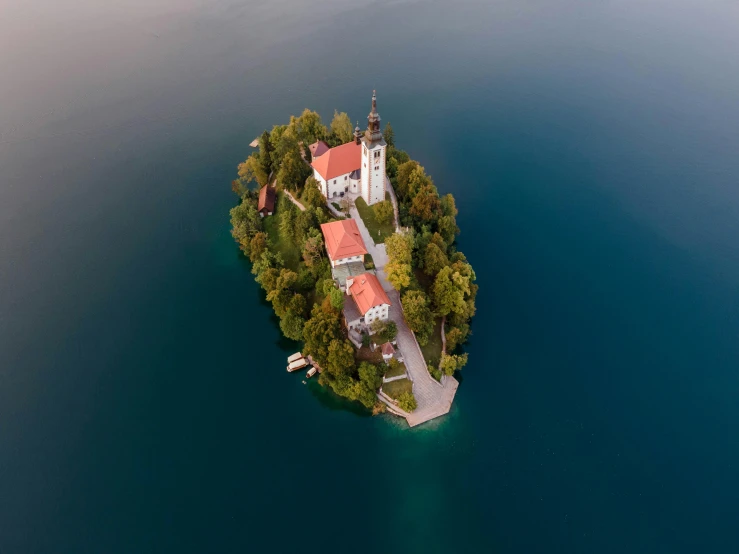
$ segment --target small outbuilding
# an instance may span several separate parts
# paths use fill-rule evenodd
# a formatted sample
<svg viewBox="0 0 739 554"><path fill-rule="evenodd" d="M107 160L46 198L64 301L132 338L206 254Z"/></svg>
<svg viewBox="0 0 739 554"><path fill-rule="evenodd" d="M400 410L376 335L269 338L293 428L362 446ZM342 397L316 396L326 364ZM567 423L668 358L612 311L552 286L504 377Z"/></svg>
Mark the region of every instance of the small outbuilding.
<svg viewBox="0 0 739 554"><path fill-rule="evenodd" d="M265 185L260 189L258 203L258 210L261 217L273 215L275 204L275 189L269 185Z"/></svg>
<svg viewBox="0 0 739 554"><path fill-rule="evenodd" d="M395 349L391 343L387 342L382 345L382 356L384 361L387 362L392 359L395 353Z"/></svg>

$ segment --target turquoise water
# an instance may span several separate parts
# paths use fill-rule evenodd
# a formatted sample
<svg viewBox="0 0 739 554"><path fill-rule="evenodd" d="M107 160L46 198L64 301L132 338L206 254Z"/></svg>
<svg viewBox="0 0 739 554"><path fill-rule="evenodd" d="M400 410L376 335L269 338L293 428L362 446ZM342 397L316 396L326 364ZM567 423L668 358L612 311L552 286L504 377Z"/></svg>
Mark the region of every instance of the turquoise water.
<svg viewBox="0 0 739 554"><path fill-rule="evenodd" d="M0 552L242 552L246 551L679 553L739 551L735 514L739 493L739 272L738 41L739 9L727 2L420 2L245 3L161 0L114 8L78 0L70 7L38 0L6 8L0 26L0 256ZM278 326L229 235L230 181L256 133L309 106L329 118L335 108L364 121L374 87L382 120L392 122L399 143L424 164L442 191L456 194L462 247L477 271L480 292L469 357L451 415L416 430L388 417L374 418L281 368L295 345L281 339Z"/></svg>

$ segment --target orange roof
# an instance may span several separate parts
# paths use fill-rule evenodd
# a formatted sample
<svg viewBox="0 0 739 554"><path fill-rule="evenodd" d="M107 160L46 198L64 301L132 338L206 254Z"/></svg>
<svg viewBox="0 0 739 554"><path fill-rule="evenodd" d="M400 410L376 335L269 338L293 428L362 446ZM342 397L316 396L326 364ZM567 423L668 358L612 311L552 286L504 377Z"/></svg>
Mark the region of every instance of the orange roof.
<svg viewBox="0 0 739 554"><path fill-rule="evenodd" d="M331 260L337 260L349 257L367 254L367 251L356 223L353 219L346 219L321 225L327 251Z"/></svg>
<svg viewBox="0 0 739 554"><path fill-rule="evenodd" d="M376 276L370 273L364 273L354 278L349 290L361 314L365 315L371 308L384 304L392 305Z"/></svg>
<svg viewBox="0 0 739 554"><path fill-rule="evenodd" d="M350 142L330 149L319 157L313 160L311 164L324 179L332 179L349 173L361 167L361 146L355 142Z"/></svg>

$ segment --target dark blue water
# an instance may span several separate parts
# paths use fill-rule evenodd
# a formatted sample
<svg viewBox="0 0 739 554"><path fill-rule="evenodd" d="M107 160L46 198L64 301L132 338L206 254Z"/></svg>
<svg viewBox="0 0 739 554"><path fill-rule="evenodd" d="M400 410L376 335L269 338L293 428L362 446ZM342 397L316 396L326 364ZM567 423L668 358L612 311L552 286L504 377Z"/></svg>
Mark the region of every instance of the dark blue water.
<svg viewBox="0 0 739 554"><path fill-rule="evenodd" d="M329 551L447 552L680 553L739 551L739 111L739 8L729 1L609 2L512 0L491 2L238 2L234 0L129 2L127 7L104 7L91 0L58 3L36 0L5 6L0 21L0 467L0 553L65 553ZM451 415L416 430L388 417L374 418L281 369L290 350L229 234L230 181L256 133L310 106L329 119L335 108L363 121L374 87L382 120L392 122L399 143L424 164L442 191L456 194L462 247L475 267L480 287L469 360Z"/></svg>

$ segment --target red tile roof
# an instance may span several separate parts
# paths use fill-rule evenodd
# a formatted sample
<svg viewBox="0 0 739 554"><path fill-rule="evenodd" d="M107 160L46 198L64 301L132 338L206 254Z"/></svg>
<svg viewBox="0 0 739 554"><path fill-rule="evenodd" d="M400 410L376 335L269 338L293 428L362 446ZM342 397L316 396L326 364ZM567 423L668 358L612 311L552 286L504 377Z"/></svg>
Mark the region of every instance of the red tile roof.
<svg viewBox="0 0 739 554"><path fill-rule="evenodd" d="M390 342L387 342L382 345L382 354L386 356L390 356L394 354L395 353L395 349L394 348Z"/></svg>
<svg viewBox="0 0 739 554"><path fill-rule="evenodd" d="M372 308L384 304L392 305L376 276L370 273L365 273L354 278L349 290L361 314L364 315Z"/></svg>
<svg viewBox="0 0 739 554"><path fill-rule="evenodd" d="M333 179L339 176L347 174L361 167L361 146L355 142L350 142L330 149L319 157L313 160L311 164L324 179Z"/></svg>
<svg viewBox="0 0 739 554"><path fill-rule="evenodd" d="M258 211L266 210L268 212L274 212L275 196L275 189L268 185L265 185L260 189L258 203Z"/></svg>
<svg viewBox="0 0 739 554"><path fill-rule="evenodd" d="M312 159L314 159L319 157L330 149L327 143L321 140L320 140L308 146L311 153Z"/></svg>
<svg viewBox="0 0 739 554"><path fill-rule="evenodd" d="M324 224L321 225L327 251L331 260L339 260L344 258L367 254L367 251L356 223L353 219L347 219Z"/></svg>

